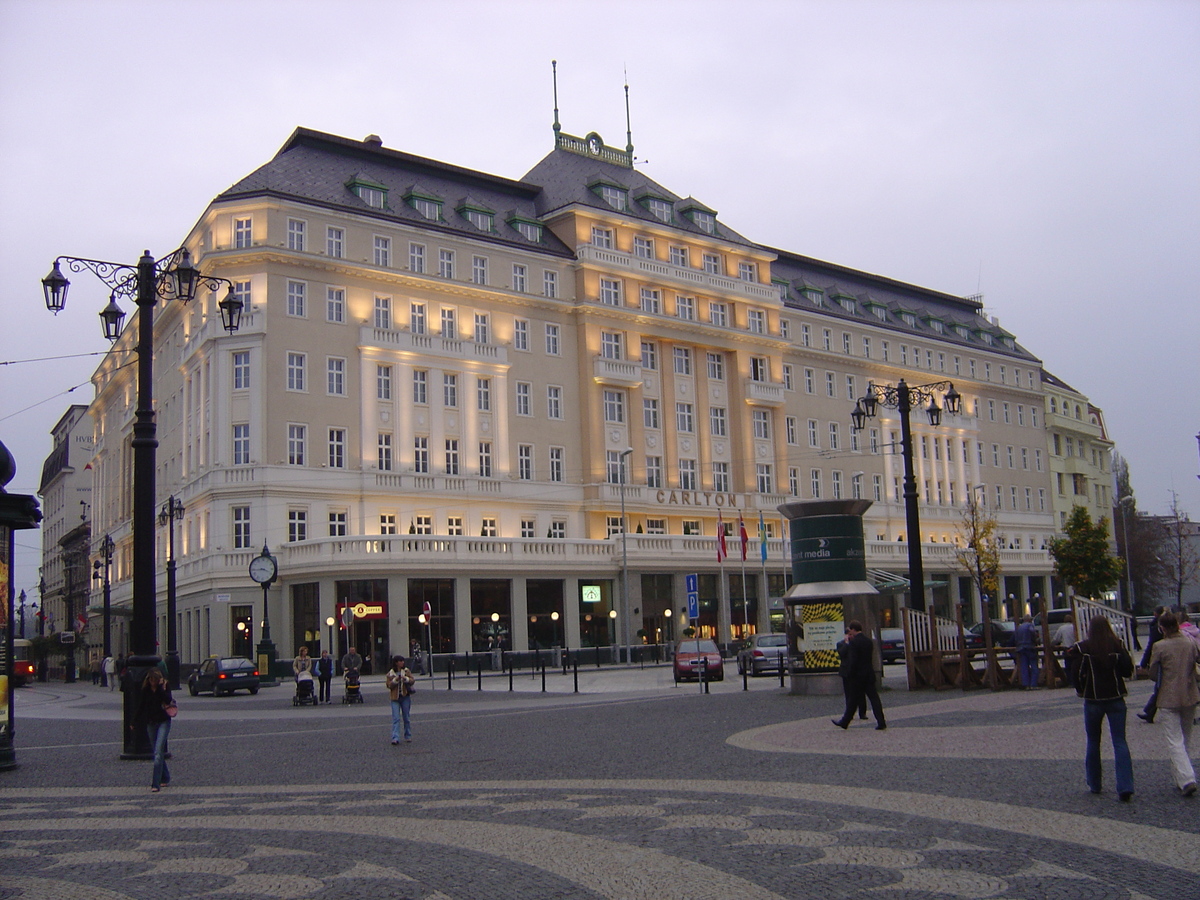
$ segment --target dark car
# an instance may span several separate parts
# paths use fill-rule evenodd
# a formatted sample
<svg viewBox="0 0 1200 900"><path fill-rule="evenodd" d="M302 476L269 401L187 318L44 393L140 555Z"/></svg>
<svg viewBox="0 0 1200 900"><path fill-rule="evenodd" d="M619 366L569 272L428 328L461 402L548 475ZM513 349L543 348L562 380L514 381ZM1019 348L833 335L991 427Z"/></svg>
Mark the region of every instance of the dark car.
<svg viewBox="0 0 1200 900"><path fill-rule="evenodd" d="M778 672L785 666L787 657L787 635L779 633L754 634L737 654L738 675L748 672L754 676L767 672Z"/></svg>
<svg viewBox="0 0 1200 900"><path fill-rule="evenodd" d="M1065 622L1067 616L1072 614L1071 608L1048 609L1048 620L1052 635L1057 627ZM1032 618L1034 626L1040 629L1042 620L1042 616L1040 612Z"/></svg>
<svg viewBox="0 0 1200 900"><path fill-rule="evenodd" d="M903 628L881 628L880 633L880 645L882 662L886 664L890 662L903 662L905 658L905 642Z"/></svg>
<svg viewBox="0 0 1200 900"><path fill-rule="evenodd" d="M1011 621L991 620L993 646L1003 648L1013 647L1015 643L1015 631L1016 623ZM984 645L984 623L978 623L970 627L965 635L968 649L981 649Z"/></svg>
<svg viewBox="0 0 1200 900"><path fill-rule="evenodd" d="M232 693L237 690L246 689L252 694L258 694L260 680L259 671L251 660L241 657L209 657L188 677L188 690L193 697L202 692L212 692L214 696Z"/></svg>
<svg viewBox="0 0 1200 900"><path fill-rule="evenodd" d="M680 641L676 649L673 665L674 680L677 683L685 679L699 679L703 670L705 681L720 681L724 679L723 659L715 642L711 640L684 639Z"/></svg>

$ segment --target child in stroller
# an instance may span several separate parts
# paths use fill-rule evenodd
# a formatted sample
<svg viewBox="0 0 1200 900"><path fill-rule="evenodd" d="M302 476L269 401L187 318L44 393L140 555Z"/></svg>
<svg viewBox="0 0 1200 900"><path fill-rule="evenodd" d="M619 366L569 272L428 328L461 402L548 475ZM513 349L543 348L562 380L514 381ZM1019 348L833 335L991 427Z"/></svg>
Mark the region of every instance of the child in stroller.
<svg viewBox="0 0 1200 900"><path fill-rule="evenodd" d="M355 648L351 647L342 660L342 664L345 687L345 692L342 700L343 704L362 703L363 699L360 682L360 672L363 662L363 658Z"/></svg>
<svg viewBox="0 0 1200 900"><path fill-rule="evenodd" d="M310 704L317 707L318 702L315 690L312 669L312 660L309 655L307 646L301 646L298 651L298 655L293 661L293 668L296 685L296 693L293 699L293 706L300 706Z"/></svg>

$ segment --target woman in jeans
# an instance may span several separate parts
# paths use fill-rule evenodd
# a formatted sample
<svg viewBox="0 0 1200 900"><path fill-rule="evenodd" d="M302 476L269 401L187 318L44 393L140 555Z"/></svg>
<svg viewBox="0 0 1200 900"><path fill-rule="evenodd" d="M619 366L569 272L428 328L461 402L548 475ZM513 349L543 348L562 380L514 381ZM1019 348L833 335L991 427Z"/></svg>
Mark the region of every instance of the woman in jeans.
<svg viewBox="0 0 1200 900"><path fill-rule="evenodd" d="M172 719L166 710L168 706L174 706L175 702L162 671L156 667L148 671L143 682L135 719L135 727L145 727L148 731L153 747L153 768L151 792L159 792L160 786L169 784L171 776L166 763L166 747Z"/></svg>
<svg viewBox="0 0 1200 900"><path fill-rule="evenodd" d="M1068 652L1077 692L1084 700L1084 719L1087 744L1085 759L1085 779L1090 792L1097 794L1102 791L1102 773L1100 747L1103 720L1107 717L1114 751L1118 798L1124 803L1132 799L1134 788L1131 757L1126 740L1125 679L1133 675L1132 659L1114 632L1107 618L1099 614L1090 621L1087 639L1072 646Z"/></svg>
<svg viewBox="0 0 1200 900"><path fill-rule="evenodd" d="M411 741L410 711L411 705L411 687L415 681L410 671L405 665L405 658L400 655L392 656L392 669L386 673L386 685L389 691L392 713L392 722L391 743L397 746L400 742L400 731L402 722L405 742Z"/></svg>

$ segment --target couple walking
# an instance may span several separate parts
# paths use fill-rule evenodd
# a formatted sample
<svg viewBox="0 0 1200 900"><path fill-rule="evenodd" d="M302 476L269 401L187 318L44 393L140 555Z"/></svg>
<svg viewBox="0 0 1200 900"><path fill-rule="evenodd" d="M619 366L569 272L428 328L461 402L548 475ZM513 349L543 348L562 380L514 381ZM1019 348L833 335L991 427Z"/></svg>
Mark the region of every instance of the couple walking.
<svg viewBox="0 0 1200 900"><path fill-rule="evenodd" d="M848 623L844 640L836 646L841 660L839 671L842 677L845 697L845 710L841 719L832 719L832 723L843 729L847 729L857 709L861 718L866 719L866 704L869 699L876 722L876 730L886 730L886 723L876 684L876 675L874 665L874 642L864 634L861 622L854 620Z"/></svg>

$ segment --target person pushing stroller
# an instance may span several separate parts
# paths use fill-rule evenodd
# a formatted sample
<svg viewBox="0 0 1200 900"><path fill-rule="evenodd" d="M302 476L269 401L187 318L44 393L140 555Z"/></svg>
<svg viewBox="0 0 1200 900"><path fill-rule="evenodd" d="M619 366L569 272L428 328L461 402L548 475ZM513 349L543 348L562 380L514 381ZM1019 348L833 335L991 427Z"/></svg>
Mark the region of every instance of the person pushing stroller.
<svg viewBox="0 0 1200 900"><path fill-rule="evenodd" d="M351 647L342 659L342 663L345 691L342 703L361 703L363 698L361 692L360 676L363 659L356 649Z"/></svg>

